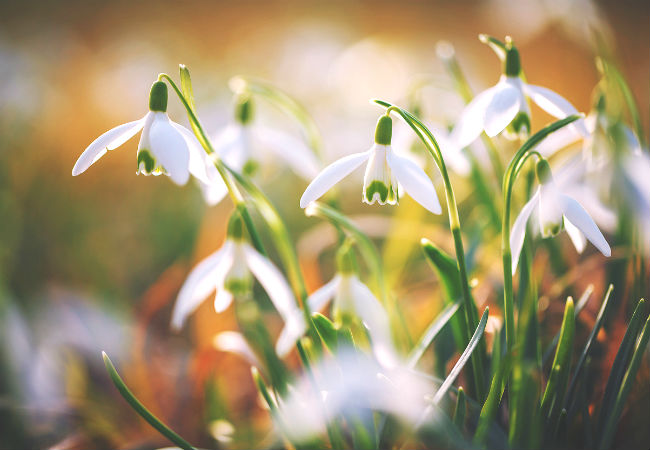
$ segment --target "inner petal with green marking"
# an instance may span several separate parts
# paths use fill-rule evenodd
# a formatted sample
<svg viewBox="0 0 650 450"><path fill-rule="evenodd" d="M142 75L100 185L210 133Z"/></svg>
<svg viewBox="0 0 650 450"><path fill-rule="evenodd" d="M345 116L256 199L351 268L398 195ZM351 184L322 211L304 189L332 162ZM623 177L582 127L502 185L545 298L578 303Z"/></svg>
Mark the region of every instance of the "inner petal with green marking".
<svg viewBox="0 0 650 450"><path fill-rule="evenodd" d="M386 160L387 152L392 151L390 146L375 144L373 153L369 159L364 178L363 201L368 204L373 204L377 201L380 205L389 204L397 204L398 200L398 192L397 183Z"/></svg>

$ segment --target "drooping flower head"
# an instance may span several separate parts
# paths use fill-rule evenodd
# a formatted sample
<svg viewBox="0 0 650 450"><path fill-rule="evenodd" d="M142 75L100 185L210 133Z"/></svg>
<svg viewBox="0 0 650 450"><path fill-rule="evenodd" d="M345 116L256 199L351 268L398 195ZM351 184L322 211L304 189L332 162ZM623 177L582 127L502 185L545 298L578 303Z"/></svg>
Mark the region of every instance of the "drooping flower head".
<svg viewBox="0 0 650 450"><path fill-rule="evenodd" d="M496 85L478 94L464 109L452 133L451 137L458 147L462 148L470 145L484 130L488 136L493 137L505 131L507 136L527 138L531 130L530 121L530 110L528 106L528 98L553 117L561 119L578 112L567 100L549 89L524 82L521 77L522 71L519 52L508 36L504 44L494 38L481 34L478 39L492 47L503 61L503 74ZM582 118L569 126L576 128L580 134L587 136L588 132Z"/></svg>
<svg viewBox="0 0 650 450"><path fill-rule="evenodd" d="M300 200L300 207L304 208L319 198L345 177L367 161L363 187L362 202L369 204L397 204L401 189L408 193L412 198L434 214L441 214L441 207L435 189L431 181L424 171L412 160L398 155L391 149L392 129L392 119L386 115L382 115L378 120L375 132L375 141L371 148L365 152L352 154L335 161L320 172L307 187Z"/></svg>
<svg viewBox="0 0 650 450"><path fill-rule="evenodd" d="M276 344L276 351L281 356L286 355L305 331L306 325L303 315L285 278L272 262L255 250L246 240L242 220L238 213L234 213L229 222L226 240L221 248L198 264L192 271L181 288L173 311L171 324L173 328L180 329L186 319L204 300L212 292L216 290L214 305L215 311L219 313L227 309L235 298L248 296L252 294L253 277L257 278L286 324Z"/></svg>
<svg viewBox="0 0 650 450"><path fill-rule="evenodd" d="M334 298L333 316L337 324L349 325L359 321L366 327L370 336L373 352L379 363L387 367L394 367L397 361L396 352L393 345L388 314L381 303L364 283L360 281L357 273L358 269L352 246L350 241L346 241L339 249L337 253L337 273L334 278L310 295L307 301L311 311L320 311Z"/></svg>
<svg viewBox="0 0 650 450"><path fill-rule="evenodd" d="M149 99L149 112L141 119L118 126L101 135L87 147L78 159L72 171L73 176L81 174L110 150L115 150L140 131L142 132L137 151L137 173L147 175L167 175L177 184L182 185L188 182L190 174L197 178L201 183L210 184L206 170L207 155L191 132L184 127L170 120L167 114L168 91L165 82L157 81L152 84Z"/></svg>
<svg viewBox="0 0 650 450"><path fill-rule="evenodd" d="M514 222L510 237L510 244L512 251L512 269L513 275L516 269L524 240L527 222L536 207L540 231L543 238L555 236L565 228L574 243L579 242L586 237L602 254L608 257L611 255L611 249L598 227L587 212L576 200L561 192L554 180L548 163L544 158L536 163L535 171L539 186L537 191L526 204Z"/></svg>

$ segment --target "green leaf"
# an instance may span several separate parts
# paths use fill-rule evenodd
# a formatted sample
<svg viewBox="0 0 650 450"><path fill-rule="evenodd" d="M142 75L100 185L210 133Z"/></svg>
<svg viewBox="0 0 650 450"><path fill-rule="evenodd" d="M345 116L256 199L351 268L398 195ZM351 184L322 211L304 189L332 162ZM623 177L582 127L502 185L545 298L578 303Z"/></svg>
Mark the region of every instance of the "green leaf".
<svg viewBox="0 0 650 450"><path fill-rule="evenodd" d="M495 374L493 378L487 398L481 410L477 427L474 438L474 442L478 445L482 445L487 437L490 425L493 421L504 391L505 386L506 376L510 371L513 360L513 354L510 353L501 359Z"/></svg>
<svg viewBox="0 0 650 450"><path fill-rule="evenodd" d="M420 339L410 353L407 360L407 366L410 368L414 368L428 347L444 327L454 316L460 307L460 303L453 303L449 305L436 317L425 331Z"/></svg>
<svg viewBox="0 0 650 450"><path fill-rule="evenodd" d="M599 445L599 449L604 450L610 448L616 429L617 424L630 391L634 384L637 373L650 338L650 316L646 321L640 336L636 343L630 364L625 374L619 391L618 391L612 411L608 415Z"/></svg>
<svg viewBox="0 0 650 450"><path fill-rule="evenodd" d="M445 380L436 393L433 398L433 403L438 404L448 391L464 366L467 362L478 345L483 335L485 328L490 308L486 307L478 325L464 352L463 352Z"/></svg>
<svg viewBox="0 0 650 450"><path fill-rule="evenodd" d="M617 395L620 389L625 369L632 353L634 344L643 323L645 300L641 299L638 303L634 311L612 366L603 397L596 426L596 430L604 430L606 424L610 415L613 410Z"/></svg>
<svg viewBox="0 0 650 450"><path fill-rule="evenodd" d="M458 388L457 400L456 405L454 412L453 419L453 423L457 426L459 430L463 430L464 426L466 411L466 402L464 390L463 390L462 386Z"/></svg>
<svg viewBox="0 0 650 450"><path fill-rule="evenodd" d="M184 450L194 450L194 448L184 439L172 430L145 407L134 395L125 384L106 353L102 352L104 363L109 376L120 393L133 409L153 427L173 443Z"/></svg>
<svg viewBox="0 0 650 450"><path fill-rule="evenodd" d="M315 327L323 342L330 351L330 352L335 353L338 347L338 331L332 322L325 316L319 313L312 313L312 319Z"/></svg>
<svg viewBox="0 0 650 450"><path fill-rule="evenodd" d="M547 426L547 430L555 431L558 419L560 414L567 385L571 360L573 341L575 329L575 320L574 303L572 298L568 297L565 308L564 316L561 329L559 344L556 351L551 371L541 403L541 419L546 421Z"/></svg>
<svg viewBox="0 0 650 450"><path fill-rule="evenodd" d="M196 112L196 108L194 99L192 86L189 69L185 65L181 64L179 66L181 84L181 88L183 95L187 101L192 110Z"/></svg>
<svg viewBox="0 0 650 450"><path fill-rule="evenodd" d="M575 368L574 375L569 387L565 404L565 408L569 411L573 411L573 405L575 397L577 383L582 379L584 364L598 333L600 330L604 321L612 291L614 286L610 284L604 298L595 323L592 329Z"/></svg>

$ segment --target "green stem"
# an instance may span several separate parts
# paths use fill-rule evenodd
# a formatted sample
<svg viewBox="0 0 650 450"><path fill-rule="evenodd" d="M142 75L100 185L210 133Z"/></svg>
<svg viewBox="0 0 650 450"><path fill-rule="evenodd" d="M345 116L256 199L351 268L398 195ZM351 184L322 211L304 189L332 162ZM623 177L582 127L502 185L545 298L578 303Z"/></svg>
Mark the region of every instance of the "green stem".
<svg viewBox="0 0 650 450"><path fill-rule="evenodd" d="M142 417L153 427L173 443L184 450L195 450L193 446L167 426L144 406L135 396L126 385L118 373L110 359L106 353L102 351L102 354L106 369L112 381L122 396L137 413Z"/></svg>
<svg viewBox="0 0 650 450"><path fill-rule="evenodd" d="M520 148L509 163L503 178L503 188L504 204L502 224L502 240L501 244L504 280L504 316L506 335L507 350L510 351L514 348L515 342L515 330L513 296L512 257L510 243L510 209L512 198L513 187L522 162L526 158L527 153L549 134L581 118L583 115L576 114L557 121L547 126L528 139Z"/></svg>
<svg viewBox="0 0 650 450"><path fill-rule="evenodd" d="M430 130L418 119L407 111L399 107L380 100L373 100L378 104L387 108L386 115L393 111L397 112L419 137L430 153L437 165L441 173L445 190L451 231L454 240L456 256L460 278L461 289L463 294L466 336L468 340L472 334L472 330L478 325L478 319L474 303L470 291L461 232L461 228L457 205L454 192L439 145ZM485 350L483 344L478 352L472 355L472 371L474 375L475 395L481 402L484 398L484 387L483 366L486 359Z"/></svg>

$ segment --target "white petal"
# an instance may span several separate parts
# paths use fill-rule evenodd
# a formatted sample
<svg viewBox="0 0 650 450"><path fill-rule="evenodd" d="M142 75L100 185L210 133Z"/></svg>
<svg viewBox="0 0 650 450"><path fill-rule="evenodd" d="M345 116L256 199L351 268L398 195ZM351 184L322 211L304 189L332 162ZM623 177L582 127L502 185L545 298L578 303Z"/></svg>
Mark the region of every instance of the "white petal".
<svg viewBox="0 0 650 450"><path fill-rule="evenodd" d="M179 185L187 183L189 176L189 147L181 133L174 127L165 113L153 113L157 115L156 119L153 123L148 137L151 147L150 149L154 157L166 171L174 182Z"/></svg>
<svg viewBox="0 0 650 450"><path fill-rule="evenodd" d="M220 285L217 289L216 295L214 301L214 306L215 312L220 313L224 311L229 307L233 300L233 295L227 290Z"/></svg>
<svg viewBox="0 0 650 450"><path fill-rule="evenodd" d="M558 94L546 88L534 85L526 84L524 87L526 93L538 106L551 115L557 118L561 119L570 115L578 113L577 109L568 101ZM584 119L580 119L570 124L584 137L589 137L589 132L585 124Z"/></svg>
<svg viewBox="0 0 650 450"><path fill-rule="evenodd" d="M240 172L244 165L251 157L251 151L249 127L238 124L231 124L226 127L216 135L213 144L214 148L216 152L229 166Z"/></svg>
<svg viewBox="0 0 650 450"><path fill-rule="evenodd" d="M440 147L441 152L445 162L453 171L460 175L464 176L469 175L471 168L470 162L463 152L461 148L456 147L455 145L444 132L431 129Z"/></svg>
<svg viewBox="0 0 650 450"><path fill-rule="evenodd" d="M383 365L389 367L393 367L397 361L396 354L392 341L389 318L387 312L379 301L365 285L355 277L351 277L350 282L356 312L368 329L372 342L373 351L379 362Z"/></svg>
<svg viewBox="0 0 650 450"><path fill-rule="evenodd" d="M560 198L560 194L554 181L550 180L539 187L539 221L542 237L546 238L555 235L561 231L563 219L563 212Z"/></svg>
<svg viewBox="0 0 650 450"><path fill-rule="evenodd" d="M574 127L567 126L555 131L543 139L535 148L543 157L549 157L559 150L564 148L574 143L583 138Z"/></svg>
<svg viewBox="0 0 650 450"><path fill-rule="evenodd" d="M611 250L609 245L593 220L580 204L569 196L561 195L560 200L563 212L567 219L581 231L592 244L604 255L608 257L611 256Z"/></svg>
<svg viewBox="0 0 650 450"><path fill-rule="evenodd" d="M218 334L214 337L213 343L216 348L222 351L238 354L248 361L251 365L256 367L261 368L262 366L257 356L252 348L241 333L230 331L225 331Z"/></svg>
<svg viewBox="0 0 650 450"><path fill-rule="evenodd" d="M332 298L333 298L340 283L341 276L337 274L334 278L311 294L307 300L309 306L309 310L313 312L317 312L321 311Z"/></svg>
<svg viewBox="0 0 650 450"><path fill-rule="evenodd" d="M287 355L293 347L297 340L303 336L307 328L302 311L296 307L285 320L285 325L276 343L276 352L278 356L283 357Z"/></svg>
<svg viewBox="0 0 650 450"><path fill-rule="evenodd" d="M112 150L120 146L141 130L144 125L145 118L124 124L120 125L106 132L93 141L84 151L77 160L72 170L72 175L76 176L82 173L104 155L108 150Z"/></svg>
<svg viewBox="0 0 650 450"><path fill-rule="evenodd" d="M567 232L574 246L579 254L583 252L586 246L586 239L583 233L576 227L567 219L565 218L564 224Z"/></svg>
<svg viewBox="0 0 650 450"><path fill-rule="evenodd" d="M223 279L232 262L232 243L226 242L223 247L197 264L190 273L180 290L173 310L171 324L172 328L177 329L181 328L185 320L199 305L217 286L223 283Z"/></svg>
<svg viewBox="0 0 650 450"><path fill-rule="evenodd" d="M526 203L517 217L513 225L510 236L510 243L512 259L512 274L515 274L524 241L526 228L526 224L530 216L536 205L538 205L540 192L539 187L536 192L527 203Z"/></svg>
<svg viewBox="0 0 650 450"><path fill-rule="evenodd" d="M398 182L403 186L405 191L416 201L432 213L437 214L441 214L442 210L433 184L424 171L416 164L410 160L397 155L390 149L387 153L387 161Z"/></svg>
<svg viewBox="0 0 650 450"><path fill-rule="evenodd" d="M485 112L493 97L498 85L490 88L480 93L466 106L458 120L451 134L451 140L455 143L458 148L464 148L478 138L484 129L484 124Z"/></svg>
<svg viewBox="0 0 650 450"><path fill-rule="evenodd" d="M208 172L207 166L212 164L212 162L194 134L191 131L179 124L171 122L175 129L179 131L187 143L189 150L189 172L202 183L209 183Z"/></svg>
<svg viewBox="0 0 650 450"><path fill-rule="evenodd" d="M248 244L244 244L244 254L249 268L263 287L269 296L275 307L286 322L296 308L297 304L294 296L287 282L281 272L265 257L260 254Z"/></svg>
<svg viewBox="0 0 650 450"><path fill-rule="evenodd" d="M308 205L322 196L337 183L350 173L357 168L364 162L368 160L371 154L372 150L368 151L349 155L338 160L331 164L321 171L307 187L300 200L300 207L304 208Z"/></svg>
<svg viewBox="0 0 650 450"><path fill-rule="evenodd" d="M261 146L265 149L269 150L286 161L293 171L305 179L310 180L319 173L320 165L314 154L313 150L300 140L284 132L277 131L266 127L255 126L254 129L255 136Z"/></svg>
<svg viewBox="0 0 650 450"><path fill-rule="evenodd" d="M487 135L493 137L502 132L513 120L521 108L521 91L510 83L501 80L494 88L492 99L488 104L486 108L484 120L484 127Z"/></svg>

